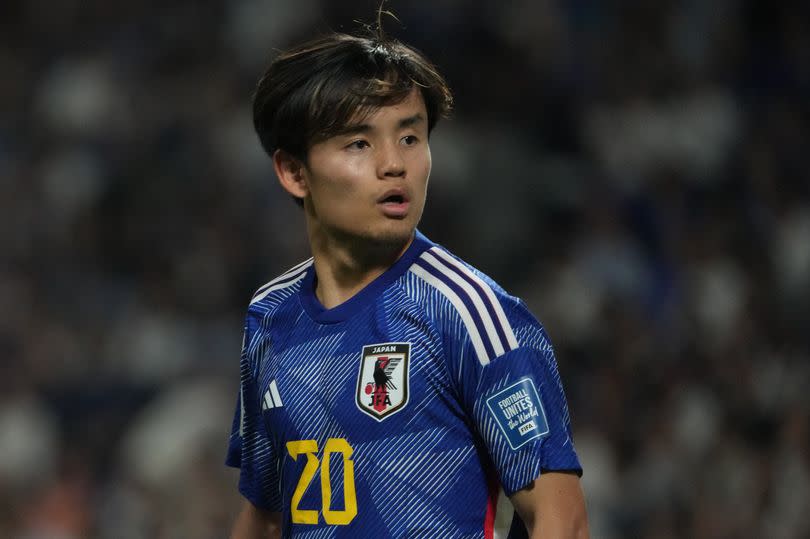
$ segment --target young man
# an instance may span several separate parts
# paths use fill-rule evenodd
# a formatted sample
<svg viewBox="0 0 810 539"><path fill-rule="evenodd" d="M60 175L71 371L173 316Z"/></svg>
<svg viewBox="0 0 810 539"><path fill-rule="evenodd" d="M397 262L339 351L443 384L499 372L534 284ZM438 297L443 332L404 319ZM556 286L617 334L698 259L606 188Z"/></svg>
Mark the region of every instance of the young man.
<svg viewBox="0 0 810 539"><path fill-rule="evenodd" d="M543 329L519 300L506 294L497 284L415 230L424 207L431 164L428 134L452 104L448 87L433 66L416 50L392 40L334 34L279 55L259 82L254 103L254 123L282 187L302 205L313 256L257 290L246 316L239 400L226 463L241 468L239 488L246 500L232 532L232 539L276 537L351 538L492 538L496 519L511 524L510 537L574 538L588 535L579 463L573 447L566 402L550 342ZM503 512L513 506L518 516L513 520Z"/></svg>

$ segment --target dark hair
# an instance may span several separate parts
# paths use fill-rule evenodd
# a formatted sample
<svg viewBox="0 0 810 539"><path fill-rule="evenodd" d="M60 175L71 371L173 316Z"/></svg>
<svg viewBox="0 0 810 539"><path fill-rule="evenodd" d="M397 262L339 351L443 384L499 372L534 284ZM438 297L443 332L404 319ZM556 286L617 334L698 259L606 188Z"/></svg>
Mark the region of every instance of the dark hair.
<svg viewBox="0 0 810 539"><path fill-rule="evenodd" d="M253 110L254 127L266 152L272 156L276 149L282 149L299 159L306 160L308 149L314 143L337 134L351 122L381 107L402 102L415 86L420 89L427 109L428 133L432 130L439 118L448 114L452 105L452 97L446 82L436 69L419 51L396 40L387 38L378 30L375 36L364 37L335 33L318 38L280 54L271 64L259 81L254 95Z"/></svg>

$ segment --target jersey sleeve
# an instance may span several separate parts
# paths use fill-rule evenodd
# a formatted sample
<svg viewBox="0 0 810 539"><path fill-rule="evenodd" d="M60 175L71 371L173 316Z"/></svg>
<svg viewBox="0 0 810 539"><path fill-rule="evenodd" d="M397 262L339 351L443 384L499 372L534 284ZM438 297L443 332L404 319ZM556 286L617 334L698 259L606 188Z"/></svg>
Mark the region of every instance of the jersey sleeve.
<svg viewBox="0 0 810 539"><path fill-rule="evenodd" d="M416 296L440 335L446 368L456 395L496 467L503 490L509 495L526 486L544 471L574 471L580 475L581 467L573 445L567 405L552 346L543 328L520 300L509 295L493 281L439 246L434 246L421 254L410 270L420 284L414 286Z"/></svg>
<svg viewBox="0 0 810 539"><path fill-rule="evenodd" d="M574 448L567 403L553 348L544 329L522 302L499 292L489 299L499 302L490 318L482 309L480 316L470 308L467 317L478 325L462 323L445 341L445 351L457 388L457 392L494 464L505 493L510 496L530 483L544 471L571 471L581 475L582 469Z"/></svg>
<svg viewBox="0 0 810 539"><path fill-rule="evenodd" d="M552 349L542 350L529 345L519 347L496 358L488 365L475 372L468 373L467 405L472 408L473 419L495 465L505 492L509 496L527 485L544 471L572 471L581 476L582 469L574 448L566 400Z"/></svg>
<svg viewBox="0 0 810 539"><path fill-rule="evenodd" d="M239 490L242 495L258 507L272 511L281 511L281 500L277 458L275 449L262 417L260 398L255 380L256 364L252 359L251 351L256 349L256 341L259 337L249 314L246 320L240 364L240 386L225 464L240 469Z"/></svg>

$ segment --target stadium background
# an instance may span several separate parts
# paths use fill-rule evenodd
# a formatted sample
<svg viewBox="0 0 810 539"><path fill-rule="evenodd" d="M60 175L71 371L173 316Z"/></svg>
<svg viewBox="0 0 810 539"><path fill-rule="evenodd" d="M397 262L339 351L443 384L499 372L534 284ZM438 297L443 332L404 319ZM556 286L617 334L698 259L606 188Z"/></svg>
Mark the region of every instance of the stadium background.
<svg viewBox="0 0 810 539"><path fill-rule="evenodd" d="M422 229L526 299L555 340L582 462L594 538L810 537L810 180L808 170L810 43L808 3L753 0L522 0L510 1L390 1L402 23L387 22L388 30L423 49L446 74L458 100L455 115L434 133L431 193ZM280 190L251 130L249 94L271 51L322 30L356 30L355 19L373 20L374 1L33 1L0 3L0 538L22 539L223 537L239 503L234 472L222 466L235 398L242 313L254 288L307 255L300 211Z"/></svg>

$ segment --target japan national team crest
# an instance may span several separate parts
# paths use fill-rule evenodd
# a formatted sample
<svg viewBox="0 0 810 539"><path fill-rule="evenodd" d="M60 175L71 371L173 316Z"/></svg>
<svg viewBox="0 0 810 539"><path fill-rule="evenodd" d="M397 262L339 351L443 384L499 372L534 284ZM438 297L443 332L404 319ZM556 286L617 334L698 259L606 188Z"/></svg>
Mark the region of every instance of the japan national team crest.
<svg viewBox="0 0 810 539"><path fill-rule="evenodd" d="M408 403L408 386L410 343L385 343L364 346L362 351L356 396L356 403L359 409L379 421L403 408Z"/></svg>

